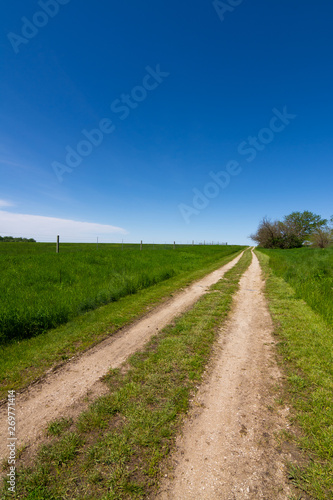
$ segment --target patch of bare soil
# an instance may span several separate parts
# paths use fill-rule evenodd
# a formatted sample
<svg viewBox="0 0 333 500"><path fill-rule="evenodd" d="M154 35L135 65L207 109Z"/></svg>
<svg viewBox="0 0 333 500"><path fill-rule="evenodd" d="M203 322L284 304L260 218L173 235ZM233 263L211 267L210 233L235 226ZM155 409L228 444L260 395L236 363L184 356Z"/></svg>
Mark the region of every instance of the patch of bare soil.
<svg viewBox="0 0 333 500"><path fill-rule="evenodd" d="M241 279L239 292L235 295L232 312L220 335L211 365L207 371L206 379L200 387L185 421L182 434L177 441L177 448L171 459L170 469L156 498L163 500L212 499L235 500L255 499L278 500L287 499L291 493L284 464L292 456L280 449L274 434L288 427L288 408L277 407L274 401L274 387L281 382L281 374L275 361L273 328L263 291L263 283L258 259L254 254L252 264Z"/></svg>
<svg viewBox="0 0 333 500"><path fill-rule="evenodd" d="M110 369L119 367L131 355L142 348L147 341L159 330L163 328L175 318L194 305L199 298L230 269L239 261L240 255L226 265L204 277L178 293L172 298L129 327L123 329L77 358L62 366L56 371L50 373L40 382L31 386L16 397L17 448L27 445L38 445L43 436L43 432L49 422L60 417L74 417L87 406L86 396L91 401L108 390L100 380ZM8 455L7 442L8 431L7 414L7 405L3 405L0 409L0 434L2 438L0 444L0 460L6 459Z"/></svg>

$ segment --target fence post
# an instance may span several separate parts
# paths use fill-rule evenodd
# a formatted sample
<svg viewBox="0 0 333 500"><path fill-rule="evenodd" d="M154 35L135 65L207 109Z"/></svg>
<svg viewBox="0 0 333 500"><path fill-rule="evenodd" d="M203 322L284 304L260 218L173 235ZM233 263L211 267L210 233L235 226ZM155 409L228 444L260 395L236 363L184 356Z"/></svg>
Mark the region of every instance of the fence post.
<svg viewBox="0 0 333 500"><path fill-rule="evenodd" d="M140 249L142 252L142 239L140 245Z"/></svg>
<svg viewBox="0 0 333 500"><path fill-rule="evenodd" d="M174 240L173 249L175 249L175 242Z"/></svg>
<svg viewBox="0 0 333 500"><path fill-rule="evenodd" d="M56 251L56 253L59 253L59 235L57 235Z"/></svg>

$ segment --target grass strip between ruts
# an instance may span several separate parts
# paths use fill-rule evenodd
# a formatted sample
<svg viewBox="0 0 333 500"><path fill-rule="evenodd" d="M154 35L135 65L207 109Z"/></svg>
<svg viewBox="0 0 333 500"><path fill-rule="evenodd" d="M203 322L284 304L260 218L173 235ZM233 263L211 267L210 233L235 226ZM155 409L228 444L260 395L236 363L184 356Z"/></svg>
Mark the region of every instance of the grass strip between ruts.
<svg viewBox="0 0 333 500"><path fill-rule="evenodd" d="M153 338L142 352L136 354L128 360L128 370L113 370L104 378L110 389L109 394L100 398L73 423L65 418L52 423L47 430L53 437L51 442L40 449L33 466L25 467L19 464L16 479L16 498L33 500L70 499L118 499L145 498L156 490L159 481L162 461L168 456L184 415L189 407L189 401L200 382L220 327L229 312L234 294L238 288L239 279L251 262L251 252L247 250L238 263L212 288L221 293L206 293L193 308ZM12 498L4 487L1 498Z"/></svg>
<svg viewBox="0 0 333 500"><path fill-rule="evenodd" d="M317 500L327 500L333 498L333 344L333 328L319 314L315 312L301 299L296 299L294 289L281 278L273 274L269 267L269 257L261 252L255 251L266 274L266 294L269 301L269 307L275 326L275 333L280 340L277 344L280 363L286 375L285 396L285 402L292 407L292 418L299 432L291 432L287 437L304 451L304 464L290 464L289 471L294 484Z"/></svg>

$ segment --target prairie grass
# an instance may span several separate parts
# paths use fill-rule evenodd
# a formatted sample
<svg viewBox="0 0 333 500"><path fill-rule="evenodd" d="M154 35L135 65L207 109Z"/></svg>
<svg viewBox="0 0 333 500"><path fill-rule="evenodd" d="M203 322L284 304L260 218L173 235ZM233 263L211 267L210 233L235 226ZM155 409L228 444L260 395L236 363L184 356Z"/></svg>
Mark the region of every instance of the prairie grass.
<svg viewBox="0 0 333 500"><path fill-rule="evenodd" d="M234 253L242 248L237 246L190 246L178 247L174 250L172 246L145 246L141 252L138 245L124 245L123 251L120 245L102 244L98 246L86 244L62 244L60 254L55 254L55 245L34 243L0 243L0 264L1 268L0 289L0 344L32 337L63 324L85 312L113 302L181 274L198 269Z"/></svg>
<svg viewBox="0 0 333 500"><path fill-rule="evenodd" d="M295 484L313 498L320 500L331 500L333 496L333 327L330 314L325 308L333 306L326 300L331 293L321 279L331 280L332 272L330 265L333 251L318 251L310 249L301 249L297 251L286 250L280 251L257 251L258 257L266 273L266 291L278 341L279 360L286 375L285 394L285 404L291 407L292 425L289 437L304 453L303 463L290 463L289 474ZM289 283L278 275L285 276ZM320 296L325 307L320 304ZM270 269L271 264L274 274Z"/></svg>
<svg viewBox="0 0 333 500"><path fill-rule="evenodd" d="M259 250L269 256L269 264L274 273L278 276L281 277L292 286L296 293L296 298L301 298L305 300L311 308L319 313L329 324L333 324L333 247L324 249L306 248L283 250L267 250L261 249Z"/></svg>

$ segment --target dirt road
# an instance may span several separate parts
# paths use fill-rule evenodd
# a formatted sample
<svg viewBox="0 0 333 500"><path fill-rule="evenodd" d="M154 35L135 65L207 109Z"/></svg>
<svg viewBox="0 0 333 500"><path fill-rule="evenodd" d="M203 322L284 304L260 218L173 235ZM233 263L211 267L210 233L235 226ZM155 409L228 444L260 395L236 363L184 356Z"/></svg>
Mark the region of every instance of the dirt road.
<svg viewBox="0 0 333 500"><path fill-rule="evenodd" d="M263 285L258 259L254 256L250 267L241 279L239 292L235 296L233 310L221 333L217 348L205 381L200 388L184 425L182 436L178 439L176 452L170 461L174 468L163 483L157 498L161 500L172 499L182 500L199 499L243 500L248 499L286 500L290 494L283 462L284 457L275 440L273 434L288 426L286 419L288 408L281 408L278 412L269 408L274 398L272 388L278 383L281 376L275 361L271 320L263 293Z"/></svg>
<svg viewBox="0 0 333 500"><path fill-rule="evenodd" d="M38 443L46 426L50 421L63 416L75 416L87 403L83 400L89 391L91 399L105 392L106 388L103 383L99 381L110 369L119 367L132 354L143 347L150 337L192 306L207 290L211 285L215 283L230 269L239 261L240 255L229 263L188 287L130 327L122 329L116 334L94 347L78 358L60 368L57 372L49 374L42 382L31 386L27 391L17 395L16 401L17 443L17 448L32 443ZM0 410L0 435L6 437L8 432L7 415L7 406L3 405ZM8 452L6 439L1 439L0 446L0 460L7 457Z"/></svg>

